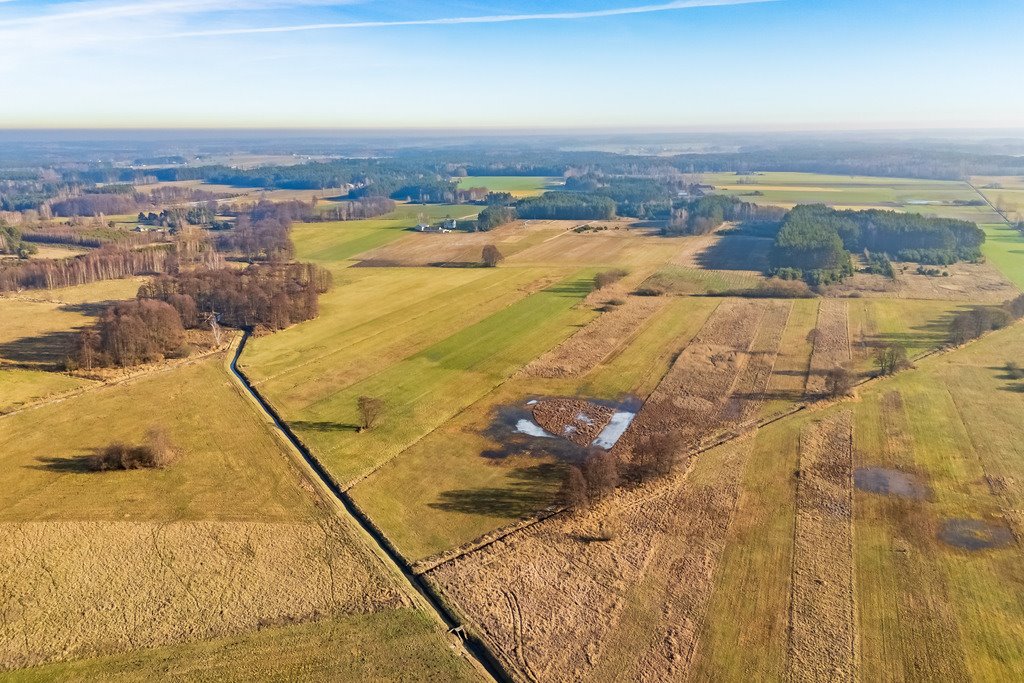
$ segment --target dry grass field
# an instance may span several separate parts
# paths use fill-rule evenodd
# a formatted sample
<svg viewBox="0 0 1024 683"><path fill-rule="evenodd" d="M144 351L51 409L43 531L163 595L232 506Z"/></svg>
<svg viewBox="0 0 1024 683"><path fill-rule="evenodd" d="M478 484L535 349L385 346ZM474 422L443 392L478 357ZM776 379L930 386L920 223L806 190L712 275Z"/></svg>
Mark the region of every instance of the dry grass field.
<svg viewBox="0 0 1024 683"><path fill-rule="evenodd" d="M321 504L269 430L230 381L218 356L195 364L96 389L79 396L0 419L0 445L5 473L0 518L0 545L7 549L0 561L4 610L0 634L0 670L226 637L248 643L246 634L270 627L309 623L296 645L323 637L313 624L326 619L328 630L343 630L347 619L357 620L352 639L366 639L361 615L384 614L399 640L422 641L425 671L440 667L457 677L469 674L442 643L435 626L426 629L400 584L352 526ZM181 454L167 469L90 473L84 458L114 440L136 441L150 424L165 425ZM274 663L225 658L223 666L239 677L249 667L274 667ZM381 653L391 646L386 638L373 641Z"/></svg>

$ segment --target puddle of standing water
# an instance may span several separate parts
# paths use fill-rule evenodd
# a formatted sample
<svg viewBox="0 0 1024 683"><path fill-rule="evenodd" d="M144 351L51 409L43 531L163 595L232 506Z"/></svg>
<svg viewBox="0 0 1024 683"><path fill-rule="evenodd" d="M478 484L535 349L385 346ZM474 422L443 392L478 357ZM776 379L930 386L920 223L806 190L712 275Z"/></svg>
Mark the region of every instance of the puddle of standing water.
<svg viewBox="0 0 1024 683"><path fill-rule="evenodd" d="M885 495L892 495L915 499L924 499L927 494L927 488L915 475L898 470L875 467L865 467L854 470L854 481L856 488L863 491Z"/></svg>
<svg viewBox="0 0 1024 683"><path fill-rule="evenodd" d="M1013 542L1014 538L1010 529L1005 526L989 523L983 520L954 518L945 520L938 536L943 542L956 547L968 550L980 550L1000 547L1008 545Z"/></svg>
<svg viewBox="0 0 1024 683"><path fill-rule="evenodd" d="M636 412L616 411L612 416L608 423L591 445L606 449L612 448L626 431L636 415Z"/></svg>

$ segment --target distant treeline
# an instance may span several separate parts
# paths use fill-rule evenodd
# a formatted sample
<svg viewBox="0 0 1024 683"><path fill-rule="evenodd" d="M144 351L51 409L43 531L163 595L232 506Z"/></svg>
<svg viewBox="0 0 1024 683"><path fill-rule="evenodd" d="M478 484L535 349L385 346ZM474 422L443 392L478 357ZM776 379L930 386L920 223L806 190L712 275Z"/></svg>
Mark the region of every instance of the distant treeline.
<svg viewBox="0 0 1024 683"><path fill-rule="evenodd" d="M210 202L222 196L211 192L189 188L172 187L154 188L150 193L136 192L131 186L127 186L128 191L115 191L109 188L100 188L81 195L58 200L51 203L50 208L54 215L63 217L129 214L171 203L198 202ZM117 186L117 190L122 190L124 186Z"/></svg>
<svg viewBox="0 0 1024 683"><path fill-rule="evenodd" d="M394 211L398 204L389 198L369 196L357 199L341 201L337 203L319 211L318 216L321 220L343 221L368 219L385 215ZM313 218L307 218L303 220L313 220Z"/></svg>
<svg viewBox="0 0 1024 683"><path fill-rule="evenodd" d="M822 205L800 205L788 213L776 237L771 256L772 271L781 277L793 279L804 278L812 284L827 284L853 273L849 252L864 252L887 257L871 260L872 268L880 272L887 271L886 262L888 258L930 264L946 264L980 258L985 234L976 224L966 221L879 210L857 211L838 211Z"/></svg>
<svg viewBox="0 0 1024 683"><path fill-rule="evenodd" d="M607 220L616 217L616 202L607 196L583 193L557 191L559 192L548 192L538 197L531 197L520 200L515 207L519 218L526 219L557 220Z"/></svg>
<svg viewBox="0 0 1024 683"><path fill-rule="evenodd" d="M0 291L9 291L21 289L47 289L92 283L97 281L160 273L165 272L173 260L173 254L167 249L157 248L129 250L111 246L107 246L73 258L58 260L32 260L0 267Z"/></svg>
<svg viewBox="0 0 1024 683"><path fill-rule="evenodd" d="M142 233L117 231L116 235L97 231L78 231L63 229L54 230L29 230L23 231L23 239L27 242L46 244L60 244L90 248L98 248L106 245L115 244L123 246L138 246L163 241L165 237L159 237L151 233Z"/></svg>

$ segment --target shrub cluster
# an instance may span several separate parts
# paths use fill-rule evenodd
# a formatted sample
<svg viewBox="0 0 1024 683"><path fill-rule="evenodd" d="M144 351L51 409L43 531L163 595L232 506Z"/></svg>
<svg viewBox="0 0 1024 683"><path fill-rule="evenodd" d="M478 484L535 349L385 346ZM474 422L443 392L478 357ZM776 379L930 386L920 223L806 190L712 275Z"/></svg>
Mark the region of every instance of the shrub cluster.
<svg viewBox="0 0 1024 683"><path fill-rule="evenodd" d="M177 450L164 430L158 426L148 429L144 442L138 445L133 445L117 442L108 445L87 460L87 466L91 471L129 470L151 468L162 468L171 464L177 457Z"/></svg>

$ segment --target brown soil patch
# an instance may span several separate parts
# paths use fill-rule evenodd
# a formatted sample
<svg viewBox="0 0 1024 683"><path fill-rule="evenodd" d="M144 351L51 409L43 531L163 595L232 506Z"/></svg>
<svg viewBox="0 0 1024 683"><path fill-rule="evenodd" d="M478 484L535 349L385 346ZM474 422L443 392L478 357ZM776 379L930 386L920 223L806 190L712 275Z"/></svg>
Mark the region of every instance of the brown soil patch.
<svg viewBox="0 0 1024 683"><path fill-rule="evenodd" d="M852 501L853 416L848 412L842 412L803 428L800 439L800 460L791 594L788 663L792 681L853 681L856 677L856 621L854 597Z"/></svg>
<svg viewBox="0 0 1024 683"><path fill-rule="evenodd" d="M852 359L848 319L848 302L834 299L821 299L811 358L811 369L807 384L807 393L813 395L824 395L826 388L826 374L835 367L846 364Z"/></svg>
<svg viewBox="0 0 1024 683"><path fill-rule="evenodd" d="M667 299L660 298L627 296L623 298L625 302L600 316L555 348L537 358L522 369L518 376L551 378L576 377L584 375L628 343L666 303ZM614 298L611 294L605 297Z"/></svg>
<svg viewBox="0 0 1024 683"><path fill-rule="evenodd" d="M138 522L33 522L0 524L0 604L4 605L0 625L0 670L20 668L48 662L235 634L271 625L314 620L340 614L370 612L403 604L402 596L347 527L336 521L290 524L209 522L144 523Z"/></svg>
<svg viewBox="0 0 1024 683"><path fill-rule="evenodd" d="M612 408L596 404L580 399L544 399L533 405L533 416L538 425L551 434L565 438L582 447L589 446L608 422L614 412Z"/></svg>

